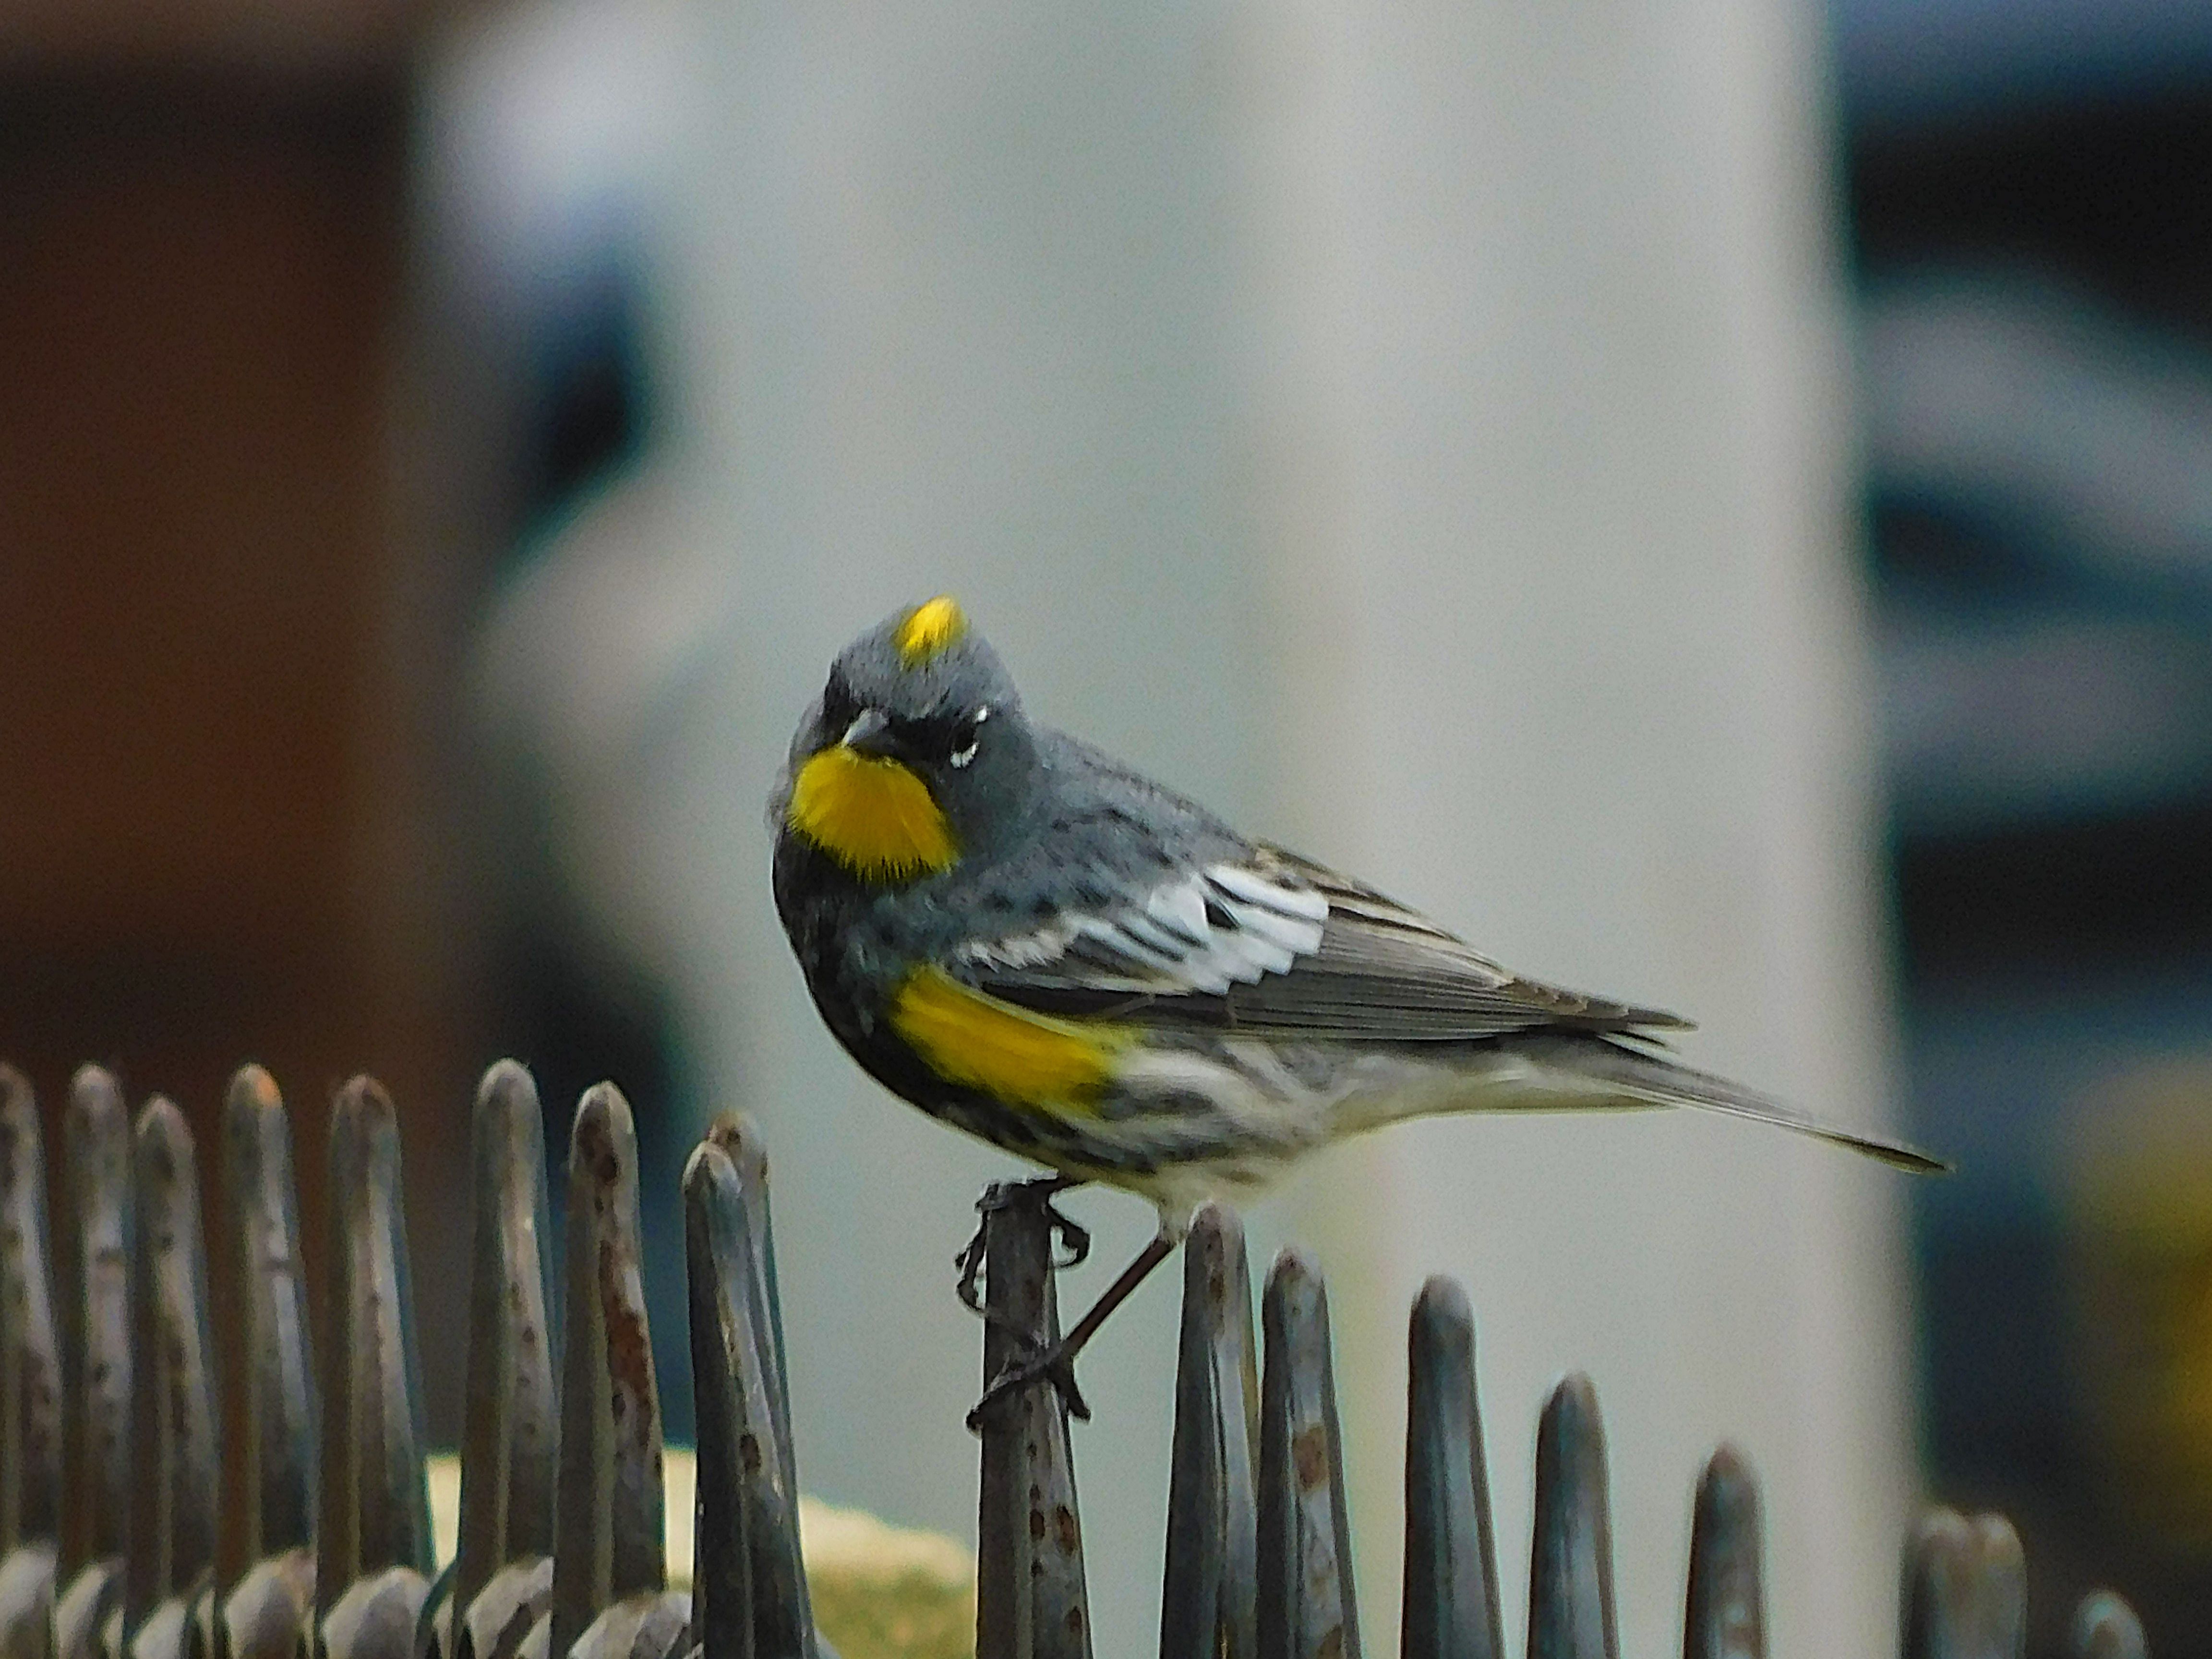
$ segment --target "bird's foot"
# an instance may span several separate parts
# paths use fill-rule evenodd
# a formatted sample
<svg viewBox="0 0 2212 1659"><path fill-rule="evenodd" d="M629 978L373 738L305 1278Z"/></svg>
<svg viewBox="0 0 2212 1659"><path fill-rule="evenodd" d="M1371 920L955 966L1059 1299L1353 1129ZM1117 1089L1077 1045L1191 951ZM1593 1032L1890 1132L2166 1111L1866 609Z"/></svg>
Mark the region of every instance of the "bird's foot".
<svg viewBox="0 0 2212 1659"><path fill-rule="evenodd" d="M965 1419L969 1431L981 1434L988 1415L995 1406L1042 1381L1051 1382L1069 1415L1076 1420L1089 1422L1091 1413L1074 1379L1072 1355L1066 1342L1062 1342L1011 1361L1002 1368Z"/></svg>
<svg viewBox="0 0 2212 1659"><path fill-rule="evenodd" d="M1057 1175L1020 1182L1000 1182L990 1183L975 1206L982 1218L974 1236L953 1260L959 1276L956 1291L963 1306L989 1321L992 1316L985 1307L981 1288L989 1215L1023 1204L1036 1204L1050 1224L1064 1254L1052 1263L1054 1272L1075 1267L1088 1258L1091 1241L1087 1231L1067 1217L1049 1201L1060 1192L1082 1183L1076 1177Z"/></svg>

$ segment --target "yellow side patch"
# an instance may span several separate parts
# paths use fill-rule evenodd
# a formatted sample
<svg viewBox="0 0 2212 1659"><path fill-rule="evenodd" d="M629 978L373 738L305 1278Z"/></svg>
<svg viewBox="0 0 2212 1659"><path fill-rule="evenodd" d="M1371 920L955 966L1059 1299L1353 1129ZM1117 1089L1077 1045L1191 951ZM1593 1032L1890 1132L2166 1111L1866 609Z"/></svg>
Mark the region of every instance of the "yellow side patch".
<svg viewBox="0 0 2212 1659"><path fill-rule="evenodd" d="M918 667L955 643L966 631L967 621L958 604L949 595L939 595L919 606L902 621L894 634L894 642L908 668Z"/></svg>
<svg viewBox="0 0 2212 1659"><path fill-rule="evenodd" d="M786 817L790 828L856 874L872 880L906 880L950 867L958 856L952 830L922 780L897 761L864 756L840 744L818 751L803 764L795 781Z"/></svg>
<svg viewBox="0 0 2212 1659"><path fill-rule="evenodd" d="M1110 1075L1114 1055L1131 1041L1131 1033L1114 1026L1082 1026L1025 1011L958 983L937 968L923 968L905 981L894 997L890 1015L891 1027L938 1075L952 1083L980 1089L1012 1106L1036 1110L1088 1113Z"/></svg>

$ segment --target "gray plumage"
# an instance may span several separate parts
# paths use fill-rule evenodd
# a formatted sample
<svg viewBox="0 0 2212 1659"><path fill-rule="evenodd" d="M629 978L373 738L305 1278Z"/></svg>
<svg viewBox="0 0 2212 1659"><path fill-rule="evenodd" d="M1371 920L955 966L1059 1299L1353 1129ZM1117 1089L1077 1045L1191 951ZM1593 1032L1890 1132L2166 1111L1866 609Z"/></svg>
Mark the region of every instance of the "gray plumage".
<svg viewBox="0 0 2212 1659"><path fill-rule="evenodd" d="M1261 1185L1311 1146L1407 1116L1458 1111L1694 1107L1777 1124L1913 1170L1944 1167L1911 1147L1821 1122L1668 1057L1662 1038L1688 1025L1673 1014L1549 986L1512 973L1425 917L1320 864L1241 835L1213 815L1078 739L1030 723L996 653L970 629L918 663L896 644L904 611L848 646L800 728L775 802L776 902L818 1006L854 1057L897 1092L961 1127L1069 1173L1146 1192L1175 1232L1198 1198ZM996 1097L935 1073L886 1028L890 999L923 963L1005 1005L1081 1029L1092 1021L1140 1036L1098 1098L1067 1113ZM789 808L798 769L823 749L860 740L925 782L959 849L950 867L890 882L854 871L794 829Z"/></svg>

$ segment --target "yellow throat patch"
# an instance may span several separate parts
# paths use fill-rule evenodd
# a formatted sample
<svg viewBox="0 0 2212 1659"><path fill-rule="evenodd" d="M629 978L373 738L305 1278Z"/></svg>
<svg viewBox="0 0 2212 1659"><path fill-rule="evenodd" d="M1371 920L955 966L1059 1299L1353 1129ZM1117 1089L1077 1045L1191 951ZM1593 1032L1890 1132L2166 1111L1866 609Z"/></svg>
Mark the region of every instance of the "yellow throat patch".
<svg viewBox="0 0 2212 1659"><path fill-rule="evenodd" d="M1095 1110L1095 1097L1111 1075L1114 1056L1132 1040L1132 1033L1114 1025L1083 1026L1025 1011L961 984L934 967L924 967L909 976L896 991L889 1012L891 1027L938 1075L951 1082L979 1089L1010 1105L1030 1110L1086 1115Z"/></svg>
<svg viewBox="0 0 2212 1659"><path fill-rule="evenodd" d="M789 827L857 875L868 879L903 881L951 867L958 855L952 829L921 779L898 761L866 757L839 743L817 752L802 765L795 780L786 817Z"/></svg>
<svg viewBox="0 0 2212 1659"><path fill-rule="evenodd" d="M902 621L894 633L893 641L906 667L920 667L959 640L967 629L967 620L958 604L949 595L940 595L921 605Z"/></svg>

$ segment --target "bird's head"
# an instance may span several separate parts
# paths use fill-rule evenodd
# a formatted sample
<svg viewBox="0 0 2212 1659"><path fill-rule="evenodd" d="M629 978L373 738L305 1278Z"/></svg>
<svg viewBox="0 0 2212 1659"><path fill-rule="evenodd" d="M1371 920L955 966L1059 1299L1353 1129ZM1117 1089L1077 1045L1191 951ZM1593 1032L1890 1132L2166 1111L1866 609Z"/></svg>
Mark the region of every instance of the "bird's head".
<svg viewBox="0 0 2212 1659"><path fill-rule="evenodd" d="M899 611L846 647L831 666L823 694L800 721L778 809L781 828L824 852L853 877L888 886L948 869L963 855L988 848L1021 822L1037 763L1035 746L1012 684L996 654L948 595Z"/></svg>

